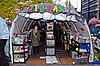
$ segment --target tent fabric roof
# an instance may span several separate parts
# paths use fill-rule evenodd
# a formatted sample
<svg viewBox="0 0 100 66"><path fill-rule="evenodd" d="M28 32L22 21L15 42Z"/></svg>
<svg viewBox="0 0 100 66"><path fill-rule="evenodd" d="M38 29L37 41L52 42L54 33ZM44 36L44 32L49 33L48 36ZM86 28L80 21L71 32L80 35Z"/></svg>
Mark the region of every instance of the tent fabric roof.
<svg viewBox="0 0 100 66"><path fill-rule="evenodd" d="M34 21L34 19L38 19L51 20L55 20L67 22L65 24L69 27L72 32L84 32L85 35L88 35L88 32L85 25L86 23L86 22L85 18L76 12L75 12L73 8L72 11L69 15L67 8L65 6L64 9L65 7L64 11L67 13L57 13L43 12L44 13L36 12L32 12L28 13L28 8L25 9L20 11L18 14L18 18L14 21L16 24L13 31L19 34L25 31L26 30L28 30L30 26ZM48 6L52 6L52 9L55 5L55 4L49 4L45 3L47 4L37 4L38 8L39 7L42 5L46 6L44 7ZM31 7L30 5L30 9L32 10L34 6L33 4ZM85 31L83 31L79 28L84 28ZM59 5L57 5L55 6L62 7Z"/></svg>
<svg viewBox="0 0 100 66"><path fill-rule="evenodd" d="M65 24L69 27L72 32L78 32L82 33L83 32L83 34L88 35L88 32L85 25L84 26L85 22L85 18L80 15L73 14L71 15L62 14L58 14L57 19L52 19L54 20L58 20L59 22L59 20L64 22L65 21L66 23ZM25 31L29 30L30 25L35 21L34 19L29 17L30 16L26 17L25 18L25 14L24 16L20 15L19 16L15 22L16 23L14 31L15 32L19 34ZM80 28L84 28L85 31L80 30L82 29ZM58 16L61 15L63 16ZM33 13L32 12L32 14L33 14ZM66 17L65 18L65 16L66 16ZM35 16L35 18L36 18L36 17ZM80 17L80 18L79 19L79 17ZM63 20L64 20L64 21L63 21Z"/></svg>

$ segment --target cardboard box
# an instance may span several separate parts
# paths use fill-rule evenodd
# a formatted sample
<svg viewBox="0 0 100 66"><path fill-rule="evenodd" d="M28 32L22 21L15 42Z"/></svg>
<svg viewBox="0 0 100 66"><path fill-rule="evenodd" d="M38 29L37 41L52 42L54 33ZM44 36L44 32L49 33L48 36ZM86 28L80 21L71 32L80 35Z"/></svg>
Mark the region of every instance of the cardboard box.
<svg viewBox="0 0 100 66"><path fill-rule="evenodd" d="M47 46L51 46L54 47L55 45L55 40L47 40Z"/></svg>
<svg viewBox="0 0 100 66"><path fill-rule="evenodd" d="M46 55L55 55L55 48L46 48Z"/></svg>

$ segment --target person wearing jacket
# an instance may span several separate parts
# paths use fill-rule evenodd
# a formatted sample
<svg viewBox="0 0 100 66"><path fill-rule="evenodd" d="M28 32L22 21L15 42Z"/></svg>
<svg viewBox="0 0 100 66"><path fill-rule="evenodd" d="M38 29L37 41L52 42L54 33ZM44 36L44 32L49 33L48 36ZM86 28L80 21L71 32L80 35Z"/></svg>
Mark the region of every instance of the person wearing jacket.
<svg viewBox="0 0 100 66"><path fill-rule="evenodd" d="M6 56L4 50L4 48L6 44L7 39L9 39L9 32L8 27L4 19L0 17L0 66L9 66L9 64Z"/></svg>
<svg viewBox="0 0 100 66"><path fill-rule="evenodd" d="M32 37L30 37L32 41L32 44L31 44L33 47L34 51L33 52L35 57L39 52L39 48L40 44L39 41L40 43L40 31L38 30L38 26L36 26L35 25L34 30L33 29L30 35Z"/></svg>

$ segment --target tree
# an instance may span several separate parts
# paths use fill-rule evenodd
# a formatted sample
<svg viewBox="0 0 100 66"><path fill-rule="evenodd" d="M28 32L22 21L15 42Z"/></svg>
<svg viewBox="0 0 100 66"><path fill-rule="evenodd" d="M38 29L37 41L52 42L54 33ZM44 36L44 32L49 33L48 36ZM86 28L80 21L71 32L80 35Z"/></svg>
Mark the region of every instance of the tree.
<svg viewBox="0 0 100 66"><path fill-rule="evenodd" d="M18 8L21 9L22 8L23 9L29 6L29 5L41 3L52 3L52 0L0 0L0 15L4 18L10 18L12 21L16 15L16 12L15 14L14 9ZM19 4L19 2L22 2L24 4Z"/></svg>

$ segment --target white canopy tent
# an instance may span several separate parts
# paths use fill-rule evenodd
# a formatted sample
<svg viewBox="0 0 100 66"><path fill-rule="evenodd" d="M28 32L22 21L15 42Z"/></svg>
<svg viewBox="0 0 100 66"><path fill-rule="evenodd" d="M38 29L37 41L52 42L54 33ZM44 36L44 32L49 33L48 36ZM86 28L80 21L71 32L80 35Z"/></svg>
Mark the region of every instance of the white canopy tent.
<svg viewBox="0 0 100 66"><path fill-rule="evenodd" d="M67 27L73 32L71 33L76 32L81 33L85 36L88 36L90 40L91 45L90 46L90 53L89 62L93 62L93 56L94 56L93 52L93 48L92 41L90 33L88 26L86 22L86 19L84 17L77 13L73 11L69 14L66 10L66 9L64 10L67 12L63 13L58 13L54 14L56 13L44 12L43 13L37 12L33 12L29 13L27 12L23 12L23 11L19 13L18 14L14 20L13 21L10 33L10 49L11 47L10 52L12 57L11 60L13 60L12 51L12 42L14 37L14 33L18 34L22 34L26 31L28 31L31 25L31 24L35 22L35 20L41 19L48 20L54 20L63 21L66 26ZM83 32L81 29L82 27L84 30ZM12 62L13 64L13 61Z"/></svg>

